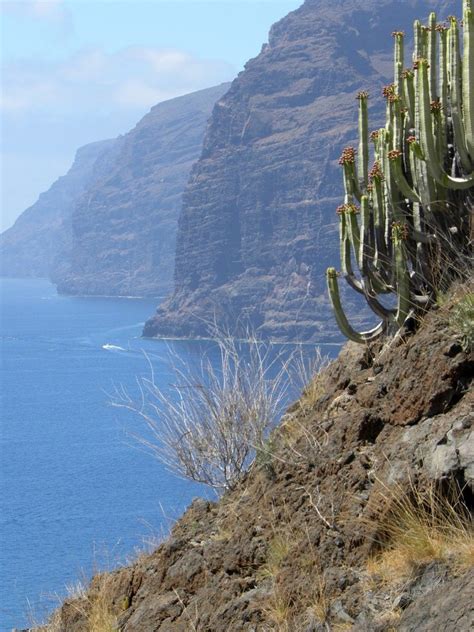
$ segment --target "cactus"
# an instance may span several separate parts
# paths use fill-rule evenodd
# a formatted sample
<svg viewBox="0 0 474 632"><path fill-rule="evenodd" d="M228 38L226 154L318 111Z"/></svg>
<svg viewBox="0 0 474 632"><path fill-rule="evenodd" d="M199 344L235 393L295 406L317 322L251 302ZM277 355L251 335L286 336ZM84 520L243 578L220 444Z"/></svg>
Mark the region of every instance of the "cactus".
<svg viewBox="0 0 474 632"><path fill-rule="evenodd" d="M360 343L369 342L386 333L394 333L403 326L409 317L428 309L435 303L437 293L461 273L459 260L469 260L471 253L470 226L474 196L474 14L471 0L463 0L462 53L460 42L460 22L451 15L447 24L438 24L435 13L430 14L427 27L415 20L414 35L413 68L404 69L404 33L394 31L394 81L382 90L387 102L385 126L368 136L368 93L359 92L359 143L357 153L353 147L345 147L339 162L343 169L344 203L336 209L340 219L341 273L330 267L327 271L327 284L337 323L345 337ZM371 331L359 332L352 328L341 304L338 281L342 275L351 287L363 296L380 321ZM381 302L380 295L393 295L397 298L391 308ZM369 171L369 157L372 153L374 163ZM369 140L373 141L373 150L369 151Z"/></svg>

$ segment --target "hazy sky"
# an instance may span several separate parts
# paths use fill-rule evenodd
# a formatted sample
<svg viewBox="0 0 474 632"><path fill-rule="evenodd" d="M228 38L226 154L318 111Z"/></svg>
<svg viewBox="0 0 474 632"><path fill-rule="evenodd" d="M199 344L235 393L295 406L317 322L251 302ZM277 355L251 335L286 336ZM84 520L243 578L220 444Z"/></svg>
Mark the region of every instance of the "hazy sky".
<svg viewBox="0 0 474 632"><path fill-rule="evenodd" d="M129 130L157 102L233 79L248 59L257 55L268 34L271 24L302 4L302 0L131 0L118 2L114 0L0 0L2 38L1 81L1 172L2 186L0 231L10 226L18 215L69 168L78 147L92 141L114 137Z"/></svg>

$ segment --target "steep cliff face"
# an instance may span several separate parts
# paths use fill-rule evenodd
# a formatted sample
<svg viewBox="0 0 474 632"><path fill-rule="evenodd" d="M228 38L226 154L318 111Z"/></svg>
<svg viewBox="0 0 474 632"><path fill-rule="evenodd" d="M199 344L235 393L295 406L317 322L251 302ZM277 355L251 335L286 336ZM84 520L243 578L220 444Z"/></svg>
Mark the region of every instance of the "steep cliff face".
<svg viewBox="0 0 474 632"><path fill-rule="evenodd" d="M341 177L337 162L343 146L356 140L357 112L355 97L359 89L368 89L371 95L371 121L374 128L381 123L384 105L379 89L392 78L392 31L396 28L411 32L413 20L438 8L443 19L449 12L449 4L427 0L334 0L309 0L271 28L269 43L235 80L230 90L215 106L202 153L185 192L177 240L175 292L145 327L145 336L205 334L206 322L216 317L233 328L237 322L250 320L260 333L279 339L312 339L333 327L324 287L324 268L338 262L337 225L335 210L342 196Z"/></svg>
<svg viewBox="0 0 474 632"><path fill-rule="evenodd" d="M72 246L70 268L62 273L58 280L58 290L62 293L100 295L158 295L171 287L174 265L175 239L178 214L180 210L182 193L192 165L200 155L206 124L214 104L228 88L228 83L158 104L124 137L122 146L114 164L82 197L75 209L72 222Z"/></svg>
<svg viewBox="0 0 474 632"><path fill-rule="evenodd" d="M84 192L107 168L114 159L120 144L120 139L95 142L87 145L77 151L74 162L67 174L59 178L46 192L42 193L36 203L23 212L12 227L0 235L0 264L2 276L13 277L52 277L66 264L71 243L71 216L77 201Z"/></svg>

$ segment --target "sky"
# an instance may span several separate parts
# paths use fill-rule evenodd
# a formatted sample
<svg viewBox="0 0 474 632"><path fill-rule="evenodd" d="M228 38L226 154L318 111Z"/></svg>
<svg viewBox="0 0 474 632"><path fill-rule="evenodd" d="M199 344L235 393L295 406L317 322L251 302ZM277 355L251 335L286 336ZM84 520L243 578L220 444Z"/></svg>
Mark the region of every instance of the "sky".
<svg viewBox="0 0 474 632"><path fill-rule="evenodd" d="M0 232L9 227L20 213L37 200L37 196L68 170L78 147L93 141L115 137L128 131L158 102L232 80L248 60L258 54L272 24L302 4L303 0L29 0L0 0L1 42L1 81L0 104L1 128L1 203Z"/></svg>

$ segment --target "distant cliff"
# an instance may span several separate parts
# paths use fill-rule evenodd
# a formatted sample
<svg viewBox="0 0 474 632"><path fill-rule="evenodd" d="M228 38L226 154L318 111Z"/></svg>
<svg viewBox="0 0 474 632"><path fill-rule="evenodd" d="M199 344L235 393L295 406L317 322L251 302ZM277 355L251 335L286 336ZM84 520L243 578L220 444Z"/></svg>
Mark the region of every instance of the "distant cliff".
<svg viewBox="0 0 474 632"><path fill-rule="evenodd" d="M0 268L2 276L13 277L54 277L57 270L61 268L66 262L71 244L71 216L78 199L102 172L104 168L114 157L120 143L120 140L107 140L88 144L77 151L74 162L67 174L59 178L46 192L42 193L36 203L23 212L12 227L0 235Z"/></svg>
<svg viewBox="0 0 474 632"><path fill-rule="evenodd" d="M207 121L215 103L228 88L229 83L157 104L125 137L115 161L108 170L80 199L73 214L72 223L72 243L70 267L58 277L58 289L61 293L95 295L158 295L170 289L173 277L176 229L182 194L192 166L200 154Z"/></svg>
<svg viewBox="0 0 474 632"><path fill-rule="evenodd" d="M342 197L341 173L337 163L343 146L356 140L357 114L356 93L363 88L370 91L371 123L373 128L381 124L384 104L380 96L381 87L392 78L392 32L395 27L411 33L413 20L435 8L443 18L451 12L450 3L431 0L307 0L302 6L272 27L268 44L234 81L229 92L215 105L200 161L195 165L185 193L177 240L175 291L146 325L144 333L149 336L189 336L206 334L206 321L216 318L233 329L238 322L251 323L260 333L279 340L315 339L323 332L327 337L333 324L325 292L324 270L329 265L338 265L337 221L335 211Z"/></svg>

